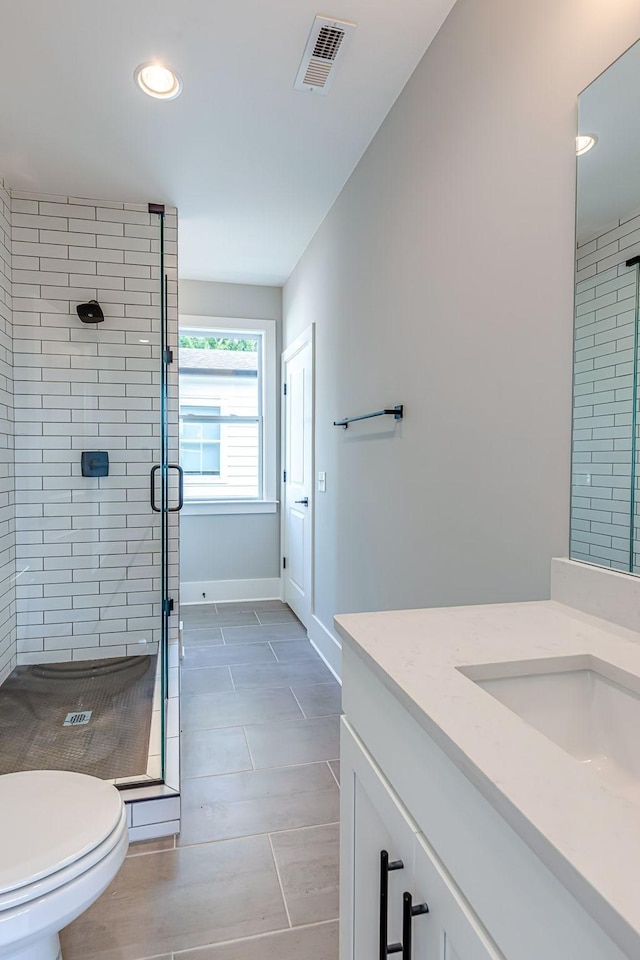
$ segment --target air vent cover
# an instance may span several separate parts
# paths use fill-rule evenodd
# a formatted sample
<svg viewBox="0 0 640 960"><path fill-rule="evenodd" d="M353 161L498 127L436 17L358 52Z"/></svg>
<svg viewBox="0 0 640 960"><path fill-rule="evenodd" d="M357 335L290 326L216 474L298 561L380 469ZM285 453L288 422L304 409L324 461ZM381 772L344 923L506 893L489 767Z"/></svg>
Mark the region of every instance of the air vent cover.
<svg viewBox="0 0 640 960"><path fill-rule="evenodd" d="M356 25L353 23L316 16L301 62L294 86L295 89L324 94L328 92L334 77L335 65L340 56L344 53L350 33L354 30Z"/></svg>

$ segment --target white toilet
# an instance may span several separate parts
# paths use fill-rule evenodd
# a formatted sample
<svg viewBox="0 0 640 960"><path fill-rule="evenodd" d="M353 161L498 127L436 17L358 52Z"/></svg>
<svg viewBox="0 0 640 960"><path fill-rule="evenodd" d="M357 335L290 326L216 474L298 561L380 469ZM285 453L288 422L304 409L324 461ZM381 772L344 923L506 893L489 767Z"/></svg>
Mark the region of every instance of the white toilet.
<svg viewBox="0 0 640 960"><path fill-rule="evenodd" d="M96 778L76 773L56 771L35 771L0 775L0 959L5 960L61 960L58 932L83 912L97 899L117 874L128 849L128 832L124 805L120 794L114 786Z"/></svg>

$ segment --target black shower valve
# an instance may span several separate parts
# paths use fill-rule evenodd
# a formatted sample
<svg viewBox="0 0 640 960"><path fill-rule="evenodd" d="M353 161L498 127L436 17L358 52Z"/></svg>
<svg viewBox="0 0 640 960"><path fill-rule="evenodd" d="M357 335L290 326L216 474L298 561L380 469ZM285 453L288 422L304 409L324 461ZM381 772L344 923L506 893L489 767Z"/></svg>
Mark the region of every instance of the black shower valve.
<svg viewBox="0 0 640 960"><path fill-rule="evenodd" d="M94 478L105 477L109 475L109 456L107 451L84 451L81 456L81 464L82 476Z"/></svg>

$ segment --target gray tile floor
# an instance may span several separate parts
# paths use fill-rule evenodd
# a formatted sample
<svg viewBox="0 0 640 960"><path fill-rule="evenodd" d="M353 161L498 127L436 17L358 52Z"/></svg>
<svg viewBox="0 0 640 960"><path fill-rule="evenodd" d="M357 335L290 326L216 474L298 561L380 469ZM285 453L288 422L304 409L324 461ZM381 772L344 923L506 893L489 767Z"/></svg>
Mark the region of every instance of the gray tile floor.
<svg viewBox="0 0 640 960"><path fill-rule="evenodd" d="M307 639L304 629L286 606L278 601L183 607L186 653L182 668L182 834L177 838L134 845L115 882L91 909L63 932L63 960L262 960L267 955L283 960L338 960L338 813L340 688Z"/></svg>

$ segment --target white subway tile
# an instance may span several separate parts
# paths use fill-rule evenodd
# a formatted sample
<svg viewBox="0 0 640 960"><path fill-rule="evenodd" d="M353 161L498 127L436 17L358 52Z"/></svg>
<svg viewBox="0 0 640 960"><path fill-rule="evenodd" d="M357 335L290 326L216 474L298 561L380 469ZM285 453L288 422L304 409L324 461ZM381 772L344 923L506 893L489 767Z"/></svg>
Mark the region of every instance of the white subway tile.
<svg viewBox="0 0 640 960"><path fill-rule="evenodd" d="M72 250L74 259L93 261L105 263L116 262L124 262L123 250L119 249L105 249L103 244L99 244L98 248L89 246L85 247L76 247Z"/></svg>
<svg viewBox="0 0 640 960"><path fill-rule="evenodd" d="M98 219L101 221L112 221L119 224L124 224L149 225L151 215L146 211L128 209L118 210L98 207Z"/></svg>
<svg viewBox="0 0 640 960"><path fill-rule="evenodd" d="M39 213L47 217L63 217L68 218L72 217L86 219L95 219L95 206L91 205L69 203L63 201L61 202L41 201L39 205Z"/></svg>
<svg viewBox="0 0 640 960"><path fill-rule="evenodd" d="M49 651L43 656L42 652L34 653L19 653L19 664L23 665L44 663L65 662L71 660L70 651Z"/></svg>
<svg viewBox="0 0 640 960"><path fill-rule="evenodd" d="M68 256L68 247L63 244L58 244L44 243L40 242L36 231L33 232L35 236L26 237L22 240L14 234L12 241L12 247L13 253L27 256L66 260ZM49 265L46 269L52 269Z"/></svg>
<svg viewBox="0 0 640 960"><path fill-rule="evenodd" d="M100 276L92 277L92 281L95 281L95 289L97 290L98 286L104 289L116 289L120 290L124 289L124 277L101 275ZM72 274L70 279L72 283L77 282L82 283L83 279L82 275Z"/></svg>
<svg viewBox="0 0 640 960"><path fill-rule="evenodd" d="M130 236L120 237L105 235L99 235L97 239L97 247L123 251L125 250L130 251L134 250L150 252L150 241L146 239L134 238ZM124 262L124 255L121 260Z"/></svg>
<svg viewBox="0 0 640 960"><path fill-rule="evenodd" d="M67 218L61 217L57 217L41 216L37 214L25 214L17 213L13 215L13 231L16 228L32 228L40 230L66 231L68 224Z"/></svg>
<svg viewBox="0 0 640 960"><path fill-rule="evenodd" d="M109 646L103 649L102 646L90 650L90 656L87 655L87 652L80 649L74 649L73 654L73 660L96 659L122 657L127 656L127 650L126 646Z"/></svg>
<svg viewBox="0 0 640 960"><path fill-rule="evenodd" d="M99 216L95 221L91 220L83 220L71 219L69 222L69 229L81 233L97 235L110 235L123 236L123 227L120 223L107 222Z"/></svg>
<svg viewBox="0 0 640 960"><path fill-rule="evenodd" d="M36 214L39 212L37 200L30 200L20 199L14 196L14 197L11 203L12 213L14 214Z"/></svg>

